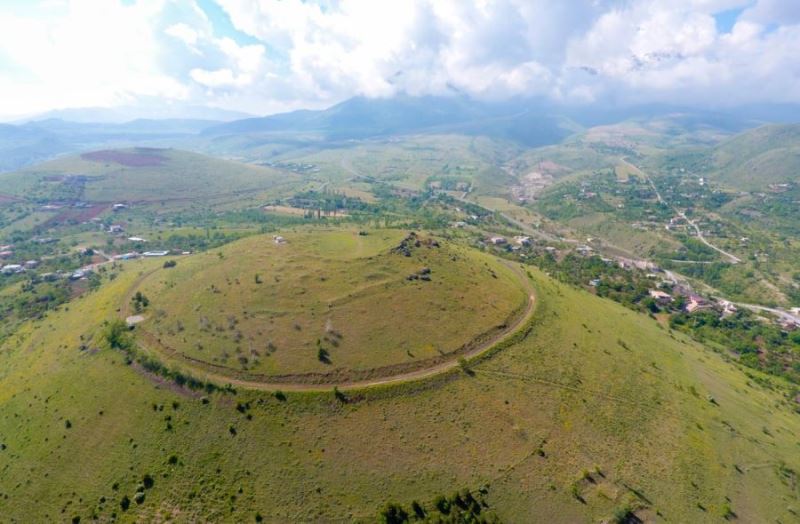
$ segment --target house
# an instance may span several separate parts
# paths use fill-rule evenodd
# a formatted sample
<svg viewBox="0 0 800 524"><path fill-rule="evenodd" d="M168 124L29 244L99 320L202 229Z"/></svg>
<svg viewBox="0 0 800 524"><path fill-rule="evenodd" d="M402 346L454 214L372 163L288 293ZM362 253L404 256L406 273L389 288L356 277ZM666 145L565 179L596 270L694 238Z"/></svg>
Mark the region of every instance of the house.
<svg viewBox="0 0 800 524"><path fill-rule="evenodd" d="M274 243L277 244L284 244L287 242L285 238L279 235L274 235L273 238Z"/></svg>
<svg viewBox="0 0 800 524"><path fill-rule="evenodd" d="M514 239L516 244L520 246L528 246L531 244L531 240L529 236L515 236Z"/></svg>
<svg viewBox="0 0 800 524"><path fill-rule="evenodd" d="M601 279L597 278L590 280L589 285L593 287L596 287L600 285L601 281Z"/></svg>
<svg viewBox="0 0 800 524"><path fill-rule="evenodd" d="M0 270L3 274L7 275L19 273L25 270L24 269L23 266L16 264L8 264L10 265L3 266Z"/></svg>
<svg viewBox="0 0 800 524"><path fill-rule="evenodd" d="M5 251L0 251L0 259L4 259L9 257L13 255L13 251L9 250L3 250Z"/></svg>
<svg viewBox="0 0 800 524"><path fill-rule="evenodd" d="M467 226L467 223L463 221L457 221L452 224L452 226L455 228L463 228Z"/></svg>
<svg viewBox="0 0 800 524"><path fill-rule="evenodd" d="M685 306L685 310L690 313L701 310L706 310L711 308L711 304L705 299L697 295L691 294L689 296Z"/></svg>
<svg viewBox="0 0 800 524"><path fill-rule="evenodd" d="M24 263L24 267L27 269L33 269L37 267L39 265L39 261L35 260L29 260Z"/></svg>
<svg viewBox="0 0 800 524"><path fill-rule="evenodd" d="M143 238L135 236L131 236L133 237L128 237L127 240L131 242L147 242L147 240Z"/></svg>
<svg viewBox="0 0 800 524"><path fill-rule="evenodd" d="M120 224L111 224L113 225L109 226L108 232L112 234L122 233L124 231L124 227Z"/></svg>
<svg viewBox="0 0 800 524"><path fill-rule="evenodd" d="M117 255L112 258L115 260L129 260L133 259L138 258L139 254L132 252L131 252L123 254Z"/></svg>
<svg viewBox="0 0 800 524"><path fill-rule="evenodd" d="M577 252L583 255L588 255L592 254L594 250L590 247L586 245L582 245L577 248L576 249Z"/></svg>
<svg viewBox="0 0 800 524"><path fill-rule="evenodd" d="M504 237L500 236L494 236L489 238L489 242L494 245L501 245L506 244L507 240Z"/></svg>
<svg viewBox="0 0 800 524"><path fill-rule="evenodd" d="M665 304L673 301L673 297L669 294L663 291L655 289L652 289L648 291L649 296L655 299L659 303Z"/></svg>
<svg viewBox="0 0 800 524"><path fill-rule="evenodd" d="M145 257L161 257L169 255L169 251L148 251L143 253L144 258Z"/></svg>
<svg viewBox="0 0 800 524"><path fill-rule="evenodd" d="M117 203L113 205L113 211L120 211L126 209L128 206L125 204L121 203Z"/></svg>
<svg viewBox="0 0 800 524"><path fill-rule="evenodd" d="M738 311L737 307L732 303L723 299L718 300L718 305L722 310L722 317L724 318L734 314Z"/></svg>

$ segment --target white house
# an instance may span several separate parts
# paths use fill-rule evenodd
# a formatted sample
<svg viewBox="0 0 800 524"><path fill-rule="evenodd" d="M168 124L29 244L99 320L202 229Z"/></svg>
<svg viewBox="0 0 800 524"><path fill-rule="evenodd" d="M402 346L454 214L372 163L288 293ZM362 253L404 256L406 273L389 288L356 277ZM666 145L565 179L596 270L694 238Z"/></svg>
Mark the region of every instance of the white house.
<svg viewBox="0 0 800 524"><path fill-rule="evenodd" d="M3 266L0 272L7 275L19 273L25 270L24 269L23 266L16 264L8 264L10 265Z"/></svg>

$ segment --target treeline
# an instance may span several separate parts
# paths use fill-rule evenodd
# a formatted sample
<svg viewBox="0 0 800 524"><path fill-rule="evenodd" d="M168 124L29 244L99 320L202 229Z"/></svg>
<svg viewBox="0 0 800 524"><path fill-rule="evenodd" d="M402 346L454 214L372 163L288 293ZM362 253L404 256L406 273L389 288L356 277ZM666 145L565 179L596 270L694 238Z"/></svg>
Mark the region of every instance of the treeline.
<svg viewBox="0 0 800 524"><path fill-rule="evenodd" d="M212 382L200 380L193 376L177 369L170 369L157 359L147 355L138 350L131 330L125 322L120 319L116 319L105 324L102 333L102 338L109 348L121 351L125 354L126 364L130 365L135 362L148 372L161 376L173 382L179 386L195 390L203 390L210 394L217 391L236 394L236 390L229 384L223 387L218 386Z"/></svg>

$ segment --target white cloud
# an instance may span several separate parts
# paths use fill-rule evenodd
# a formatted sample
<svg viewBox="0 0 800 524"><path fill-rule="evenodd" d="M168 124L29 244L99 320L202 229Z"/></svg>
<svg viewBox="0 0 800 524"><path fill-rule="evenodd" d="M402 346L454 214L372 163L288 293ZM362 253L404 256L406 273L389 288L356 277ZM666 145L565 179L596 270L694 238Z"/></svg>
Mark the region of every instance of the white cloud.
<svg viewBox="0 0 800 524"><path fill-rule="evenodd" d="M486 98L533 95L566 101L589 102L613 97L636 102L657 101L707 103L761 101L800 101L800 63L795 56L800 46L800 3L775 0L560 0L400 0L216 0L229 16L234 27L253 38L247 44L233 38L191 0L139 0L128 6L117 0L66 0L16 11L0 9L0 114L27 112L59 107L113 105L143 97L212 105L259 113L327 105L354 95L387 96L400 92L417 95L459 92ZM714 15L731 10L742 11L729 33L719 33Z"/></svg>

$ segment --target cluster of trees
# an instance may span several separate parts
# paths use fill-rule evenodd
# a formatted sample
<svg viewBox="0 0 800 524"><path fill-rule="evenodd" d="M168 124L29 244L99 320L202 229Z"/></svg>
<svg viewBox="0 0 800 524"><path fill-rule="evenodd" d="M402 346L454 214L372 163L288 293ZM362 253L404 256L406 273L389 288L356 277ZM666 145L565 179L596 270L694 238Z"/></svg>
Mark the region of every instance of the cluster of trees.
<svg viewBox="0 0 800 524"><path fill-rule="evenodd" d="M220 391L236 394L236 390L230 384L222 388L211 382L204 382L178 369L170 369L157 359L142 353L137 349L131 330L123 320L116 319L105 324L101 334L102 338L109 348L122 351L125 355L127 364L135 362L147 371L161 376L182 387L187 387L193 390L204 390L209 393Z"/></svg>
<svg viewBox="0 0 800 524"><path fill-rule="evenodd" d="M389 503L381 510L380 521L386 524L401 524L413 521L461 523L492 523L499 522L498 518L490 509L483 496L488 492L486 488L482 489L475 493L468 489L464 489L449 496L438 495L427 508L417 501L413 501L408 509L398 503Z"/></svg>
<svg viewBox="0 0 800 524"><path fill-rule="evenodd" d="M131 300L133 305L134 310L136 313L140 313L149 306L150 302L148 298L143 294L139 291L137 291Z"/></svg>

